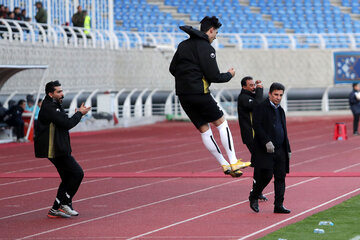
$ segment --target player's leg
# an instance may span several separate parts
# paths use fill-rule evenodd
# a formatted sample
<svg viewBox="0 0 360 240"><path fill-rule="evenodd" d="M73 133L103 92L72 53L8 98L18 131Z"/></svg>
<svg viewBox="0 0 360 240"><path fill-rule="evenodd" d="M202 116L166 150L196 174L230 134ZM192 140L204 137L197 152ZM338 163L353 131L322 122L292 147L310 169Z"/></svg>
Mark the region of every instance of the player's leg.
<svg viewBox="0 0 360 240"><path fill-rule="evenodd" d="M73 216L77 216L78 214L72 207L72 199L79 187L83 178L84 174L82 169L72 156L64 156L50 159L57 169L62 181L59 186L56 198L54 202L53 209L58 209L69 215Z"/></svg>
<svg viewBox="0 0 360 240"><path fill-rule="evenodd" d="M201 136L203 143L210 153L212 154L222 167L225 174L230 174L230 166L223 156L219 147L216 142L211 129L209 125L208 124L204 125L203 125L198 128L201 134Z"/></svg>
<svg viewBox="0 0 360 240"><path fill-rule="evenodd" d="M73 216L77 216L78 212L73 209L72 204L72 200L78 189L82 181L84 175L83 171L81 167L72 156L67 156L63 158L63 171L62 178L66 189L65 198L63 198L62 204L60 208L65 212L70 215Z"/></svg>
<svg viewBox="0 0 360 240"><path fill-rule="evenodd" d="M62 180L58 188L57 194L52 207L48 212L48 215L46 215L50 218L60 218L58 217L68 218L72 216L70 215L65 213L60 209L61 205L65 198L66 190L65 185L63 181L64 173L62 169L63 169L61 165L61 159L57 158L53 158L49 159L54 165L56 168Z"/></svg>
<svg viewBox="0 0 360 240"><path fill-rule="evenodd" d="M230 164L231 167L234 172L238 172L243 168L250 166L250 162L242 162L241 159L237 159L235 152L232 135L229 127L227 122L224 117L223 115L222 117L217 120L212 122L217 128L219 132L220 136L221 142L226 151Z"/></svg>
<svg viewBox="0 0 360 240"><path fill-rule="evenodd" d="M183 96L179 96L179 100L181 105L183 109L194 125L198 130L200 132L202 141L206 148L215 158L221 166L225 174L230 174L230 165L225 159L222 154L218 145L216 142L210 127L208 119L207 121L208 103L209 99L208 96L202 95L187 95Z"/></svg>

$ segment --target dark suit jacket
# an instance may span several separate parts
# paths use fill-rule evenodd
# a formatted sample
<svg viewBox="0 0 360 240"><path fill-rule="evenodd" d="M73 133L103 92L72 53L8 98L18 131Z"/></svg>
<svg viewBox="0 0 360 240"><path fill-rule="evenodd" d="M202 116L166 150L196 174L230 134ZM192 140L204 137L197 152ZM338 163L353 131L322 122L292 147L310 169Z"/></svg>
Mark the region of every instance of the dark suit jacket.
<svg viewBox="0 0 360 240"><path fill-rule="evenodd" d="M274 162L274 153L267 153L266 147L266 143L272 141L275 145L275 120L276 116L275 114L275 110L270 103L270 99L267 99L256 107L253 113L253 127L255 132L254 145L254 149L251 160L253 166L256 167L268 169L272 169ZM280 105L279 109L282 123L284 130L284 139L283 148L285 151L287 153L291 152L290 146L287 134L286 120L284 111ZM289 159L288 154L286 154L286 172L289 173Z"/></svg>

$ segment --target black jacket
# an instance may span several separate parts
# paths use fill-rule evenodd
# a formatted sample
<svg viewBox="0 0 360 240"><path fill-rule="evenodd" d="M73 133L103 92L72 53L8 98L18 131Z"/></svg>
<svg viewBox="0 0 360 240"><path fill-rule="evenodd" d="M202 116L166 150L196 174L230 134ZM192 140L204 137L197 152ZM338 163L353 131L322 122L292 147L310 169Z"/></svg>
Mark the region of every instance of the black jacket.
<svg viewBox="0 0 360 240"><path fill-rule="evenodd" d="M176 95L199 94L209 94L209 87L212 82L220 83L223 82L228 82L232 77L231 72L224 73L220 73L217 63L215 49L212 47L206 34L189 26L181 26L180 29L189 34L190 38L181 42L171 62L169 70L175 78Z"/></svg>
<svg viewBox="0 0 360 240"><path fill-rule="evenodd" d="M354 90L350 93L349 98L349 102L352 113L356 115L359 114L360 114L360 101L356 99L355 93L358 92Z"/></svg>
<svg viewBox="0 0 360 240"><path fill-rule="evenodd" d="M251 160L253 166L256 167L268 169L272 169L274 164L273 159L274 153L267 153L266 147L266 143L270 141L275 145L276 140L275 137L276 136L275 129L275 122L276 116L275 109L271 105L269 99L266 99L255 108L253 116L253 127L255 132L254 143L254 149ZM283 148L287 154L291 152L291 151L287 133L286 120L284 111L281 106L278 109L279 111L284 132L284 137ZM286 172L289 173L289 157L286 153ZM277 150L275 147L275 151Z"/></svg>
<svg viewBox="0 0 360 240"><path fill-rule="evenodd" d="M39 113L38 122L37 134L34 140L35 156L41 158L52 158L62 156L67 156L71 154L70 138L69 134L69 130L77 125L80 121L82 116L82 112L76 112L70 119L60 104L54 101L48 96L46 96L43 102Z"/></svg>
<svg viewBox="0 0 360 240"><path fill-rule="evenodd" d="M10 107L9 111L8 109L5 115L5 122L10 126L18 126L24 123L23 118L22 120L22 115L24 111L24 110L21 106L17 105L13 105L15 106Z"/></svg>
<svg viewBox="0 0 360 240"><path fill-rule="evenodd" d="M256 105L258 105L263 99L263 88L256 88L255 93L251 93L250 91L243 89L242 88L241 92L238 97L237 107L238 115L239 126L240 126L242 140L244 144L251 144L253 143L254 133L252 125L253 117L253 111Z"/></svg>

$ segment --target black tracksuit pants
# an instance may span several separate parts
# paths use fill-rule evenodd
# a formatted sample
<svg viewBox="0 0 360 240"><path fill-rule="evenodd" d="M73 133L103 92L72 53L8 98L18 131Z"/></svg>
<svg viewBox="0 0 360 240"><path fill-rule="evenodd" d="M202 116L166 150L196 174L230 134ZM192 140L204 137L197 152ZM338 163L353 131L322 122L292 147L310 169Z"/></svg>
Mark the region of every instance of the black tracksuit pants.
<svg viewBox="0 0 360 240"><path fill-rule="evenodd" d="M253 175L253 190L255 187L256 183L256 179L257 179L261 176L258 174L262 174L261 173L259 168L254 168ZM246 144L247 147L250 153L253 154L254 145L253 142L251 143ZM262 195L262 193L261 191L259 195Z"/></svg>
<svg viewBox="0 0 360 240"><path fill-rule="evenodd" d="M275 197L274 206L278 207L283 205L285 189L286 165L286 152L282 148L275 151L274 158L274 164L273 169L255 168L254 171L254 179L257 183L253 185L253 189L250 195L252 198L257 199L264 189L270 182L274 175L274 181Z"/></svg>
<svg viewBox="0 0 360 240"><path fill-rule="evenodd" d="M55 166L61 178L61 182L59 186L57 194L56 199L53 206L54 209L58 209L61 205L72 204L72 199L76 193L83 179L84 173L81 167L71 155L69 156L65 156L57 157L49 159Z"/></svg>

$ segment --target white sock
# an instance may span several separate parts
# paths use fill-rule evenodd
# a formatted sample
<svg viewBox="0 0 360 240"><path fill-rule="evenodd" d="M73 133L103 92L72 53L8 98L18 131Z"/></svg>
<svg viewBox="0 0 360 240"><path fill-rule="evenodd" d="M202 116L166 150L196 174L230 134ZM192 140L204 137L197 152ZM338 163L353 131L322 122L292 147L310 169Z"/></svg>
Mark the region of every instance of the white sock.
<svg viewBox="0 0 360 240"><path fill-rule="evenodd" d="M225 149L230 162L232 164L236 163L238 161L236 157L235 152L232 135L230 129L226 120L216 128L218 129L220 135L221 141L222 144Z"/></svg>
<svg viewBox="0 0 360 240"><path fill-rule="evenodd" d="M203 142L205 146L209 151L216 159L220 164L221 165L229 165L229 164L225 159L222 154L220 149L215 140L212 133L211 128L208 128L210 129L203 133L201 133L201 137Z"/></svg>

